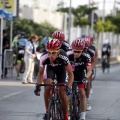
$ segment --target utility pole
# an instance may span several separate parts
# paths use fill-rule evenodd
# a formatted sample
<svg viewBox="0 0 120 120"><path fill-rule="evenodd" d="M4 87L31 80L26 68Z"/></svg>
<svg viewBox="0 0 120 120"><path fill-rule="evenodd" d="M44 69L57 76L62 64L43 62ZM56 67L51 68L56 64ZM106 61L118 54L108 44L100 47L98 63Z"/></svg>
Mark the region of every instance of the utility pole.
<svg viewBox="0 0 120 120"><path fill-rule="evenodd" d="M114 0L114 4L113 11L113 16L116 16L116 0Z"/></svg>
<svg viewBox="0 0 120 120"><path fill-rule="evenodd" d="M103 14L102 21L104 24L105 20L105 0L103 2ZM102 31L102 43L104 39L104 31Z"/></svg>
<svg viewBox="0 0 120 120"><path fill-rule="evenodd" d="M5 10L5 8L6 0L2 0L3 6L2 4L2 9ZM6 21L7 20L3 19L3 29L5 29L6 25Z"/></svg>
<svg viewBox="0 0 120 120"><path fill-rule="evenodd" d="M103 13L102 22L105 22L105 0L103 2Z"/></svg>
<svg viewBox="0 0 120 120"><path fill-rule="evenodd" d="M92 14L91 21L91 35L93 35L93 31L94 21L94 10L92 10ZM94 5L94 1L92 0L92 9Z"/></svg>
<svg viewBox="0 0 120 120"><path fill-rule="evenodd" d="M68 41L70 44L70 39L71 31L70 33L71 27L71 8L72 10L71 5L72 0L70 0L69 13L69 17L68 30Z"/></svg>

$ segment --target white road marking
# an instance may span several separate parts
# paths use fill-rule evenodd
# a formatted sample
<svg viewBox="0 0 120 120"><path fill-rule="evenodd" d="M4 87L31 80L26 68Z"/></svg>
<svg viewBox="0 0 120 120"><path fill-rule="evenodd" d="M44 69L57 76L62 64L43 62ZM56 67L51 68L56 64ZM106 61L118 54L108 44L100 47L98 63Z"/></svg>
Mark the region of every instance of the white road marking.
<svg viewBox="0 0 120 120"><path fill-rule="evenodd" d="M29 90L26 90L22 91L13 93L0 97L0 101L1 100L8 98L12 96L18 95L24 92L28 91Z"/></svg>

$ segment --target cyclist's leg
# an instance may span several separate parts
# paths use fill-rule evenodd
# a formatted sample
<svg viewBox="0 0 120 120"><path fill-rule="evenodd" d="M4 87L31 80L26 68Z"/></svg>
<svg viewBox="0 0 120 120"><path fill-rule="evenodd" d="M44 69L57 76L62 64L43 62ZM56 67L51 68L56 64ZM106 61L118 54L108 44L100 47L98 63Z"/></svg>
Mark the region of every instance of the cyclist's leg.
<svg viewBox="0 0 120 120"><path fill-rule="evenodd" d="M18 54L16 59L17 61L15 68L16 68L17 76L18 81L20 79L19 76L21 64L21 56L22 55Z"/></svg>
<svg viewBox="0 0 120 120"><path fill-rule="evenodd" d="M91 110L91 107L89 103L90 90L91 88L92 90L91 86L92 88L91 83L92 85L91 78L90 76L87 86L86 91L87 104L87 110Z"/></svg>
<svg viewBox="0 0 120 120"><path fill-rule="evenodd" d="M59 86L59 94L61 101L62 108L64 117L64 120L68 120L68 98L66 94L65 87L61 86L60 88ZM66 77L66 72L65 68L63 68L59 69L56 73L57 77L57 82L60 83L65 83ZM61 70L62 70L62 71L61 72Z"/></svg>
<svg viewBox="0 0 120 120"><path fill-rule="evenodd" d="M21 60L21 65L20 72L23 73L24 73L25 68L24 55L23 56Z"/></svg>
<svg viewBox="0 0 120 120"><path fill-rule="evenodd" d="M16 62L17 54L13 53L13 64L15 67L17 60Z"/></svg>
<svg viewBox="0 0 120 120"><path fill-rule="evenodd" d="M110 67L110 54L108 53L107 55L108 67Z"/></svg>
<svg viewBox="0 0 120 120"><path fill-rule="evenodd" d="M52 83L54 78L55 78L55 74L52 69L48 66L45 66L44 77L44 84L51 84ZM48 111L48 107L50 95L50 86L46 86L45 88L44 86L44 100L46 109L46 113Z"/></svg>
<svg viewBox="0 0 120 120"><path fill-rule="evenodd" d="M78 87L80 95L80 102L81 114L81 118L84 119L85 119L86 113L86 107L87 103L85 91L84 84L79 84Z"/></svg>

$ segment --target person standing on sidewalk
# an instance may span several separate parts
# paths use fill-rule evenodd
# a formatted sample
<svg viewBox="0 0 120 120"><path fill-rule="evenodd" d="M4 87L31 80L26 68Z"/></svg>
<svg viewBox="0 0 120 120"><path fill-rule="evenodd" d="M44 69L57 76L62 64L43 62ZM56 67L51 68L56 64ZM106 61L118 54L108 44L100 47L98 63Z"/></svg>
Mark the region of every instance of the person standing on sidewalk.
<svg viewBox="0 0 120 120"><path fill-rule="evenodd" d="M23 75L22 85L23 84L28 84L26 83L33 84L34 84L33 80L32 76L33 78L34 64L34 58L36 57L35 44L38 39L38 36L36 35L32 35L29 39L26 44L25 51L24 59L25 63L25 71Z"/></svg>
<svg viewBox="0 0 120 120"><path fill-rule="evenodd" d="M9 45L10 47L9 43L9 39L7 37L7 31L5 30L3 30L3 40L2 47L3 45L2 54L2 66L1 64L2 68L2 73L1 78L3 78L7 76L7 68L4 69L4 64L5 66L4 59L4 53L5 49L9 49Z"/></svg>

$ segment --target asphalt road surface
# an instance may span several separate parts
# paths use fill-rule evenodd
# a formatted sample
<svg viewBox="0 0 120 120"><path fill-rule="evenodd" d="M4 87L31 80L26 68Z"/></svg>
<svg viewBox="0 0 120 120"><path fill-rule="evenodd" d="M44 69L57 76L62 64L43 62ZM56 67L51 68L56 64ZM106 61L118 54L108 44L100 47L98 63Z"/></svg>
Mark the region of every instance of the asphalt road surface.
<svg viewBox="0 0 120 120"><path fill-rule="evenodd" d="M42 120L45 110L43 98L43 89L40 97L36 97L34 94L34 85L22 85L21 82L14 79L7 79L3 80L0 80L0 120ZM118 63L117 65L111 66L111 68L110 73L107 73L107 72L103 74L100 68L97 69L97 74L96 78L93 83L93 93L90 97L90 101L92 108L92 110L91 111L87 111L86 118L86 120L120 120L120 66Z"/></svg>

